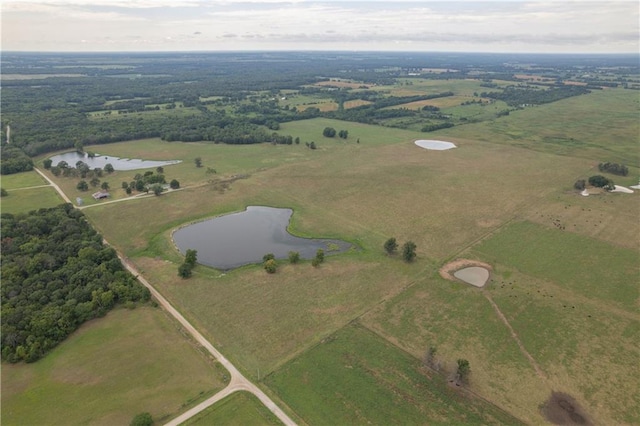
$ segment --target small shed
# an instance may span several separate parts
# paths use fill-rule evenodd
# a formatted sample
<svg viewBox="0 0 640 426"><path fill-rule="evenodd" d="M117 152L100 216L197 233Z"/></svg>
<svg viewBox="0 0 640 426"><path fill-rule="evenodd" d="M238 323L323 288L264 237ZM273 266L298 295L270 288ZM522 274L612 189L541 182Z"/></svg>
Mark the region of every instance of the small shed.
<svg viewBox="0 0 640 426"><path fill-rule="evenodd" d="M107 198L111 195L108 192L104 191L99 191L101 192L97 192L92 195L94 199L98 200Z"/></svg>

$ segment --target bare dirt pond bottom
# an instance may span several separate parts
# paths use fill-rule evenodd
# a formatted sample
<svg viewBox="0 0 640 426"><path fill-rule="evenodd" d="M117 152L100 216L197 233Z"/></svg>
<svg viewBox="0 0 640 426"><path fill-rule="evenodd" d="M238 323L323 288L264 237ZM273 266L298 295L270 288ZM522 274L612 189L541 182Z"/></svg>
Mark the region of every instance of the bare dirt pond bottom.
<svg viewBox="0 0 640 426"><path fill-rule="evenodd" d="M463 281L476 287L483 287L489 279L489 270L482 267L474 266L470 267L467 267L454 272L453 276Z"/></svg>

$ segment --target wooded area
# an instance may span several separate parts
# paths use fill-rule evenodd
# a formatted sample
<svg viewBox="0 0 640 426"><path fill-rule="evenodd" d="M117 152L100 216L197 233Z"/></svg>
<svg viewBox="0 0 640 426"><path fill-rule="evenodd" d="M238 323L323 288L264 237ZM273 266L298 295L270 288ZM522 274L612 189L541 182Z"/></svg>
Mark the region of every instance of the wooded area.
<svg viewBox="0 0 640 426"><path fill-rule="evenodd" d="M102 316L119 303L133 308L136 303L148 301L151 297L149 291L137 282L131 274L125 271L113 249L103 244L102 238L85 219L83 214L68 203L55 208L43 209L20 215L3 214L1 219L2 235L0 256L2 277L1 297L2 319L2 359L12 362L24 360L28 362L36 361L63 340L85 321Z"/></svg>

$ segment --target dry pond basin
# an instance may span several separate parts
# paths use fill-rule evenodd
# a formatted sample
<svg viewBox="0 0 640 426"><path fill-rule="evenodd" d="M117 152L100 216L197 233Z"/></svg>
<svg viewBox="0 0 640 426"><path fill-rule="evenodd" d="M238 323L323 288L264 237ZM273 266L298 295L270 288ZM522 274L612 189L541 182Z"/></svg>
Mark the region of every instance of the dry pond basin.
<svg viewBox="0 0 640 426"><path fill-rule="evenodd" d="M484 287L489 278L489 272L486 268L475 266L467 267L459 270L454 273L455 277L463 281L476 287Z"/></svg>
<svg viewBox="0 0 640 426"><path fill-rule="evenodd" d="M461 281L479 288L483 288L489 279L492 266L484 262L468 259L458 259L444 265L439 271L439 274L444 278L451 281Z"/></svg>
<svg viewBox="0 0 640 426"><path fill-rule="evenodd" d="M416 140L415 143L419 147L430 150L446 150L456 148L456 145L450 142L437 140Z"/></svg>

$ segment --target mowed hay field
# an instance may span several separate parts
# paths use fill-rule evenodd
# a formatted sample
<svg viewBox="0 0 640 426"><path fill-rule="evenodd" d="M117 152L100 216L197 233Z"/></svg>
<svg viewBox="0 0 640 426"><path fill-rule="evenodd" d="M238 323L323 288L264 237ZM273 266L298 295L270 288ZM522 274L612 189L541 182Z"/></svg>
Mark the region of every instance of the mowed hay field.
<svg viewBox="0 0 640 426"><path fill-rule="evenodd" d="M88 424L103 425L128 424L137 413L149 412L157 422L169 419L185 409L194 405L224 387L226 371L186 339L173 320L159 308L141 307L132 310L116 309L103 318L91 321L86 324L44 358L33 364L2 364L2 425L59 425Z"/></svg>
<svg viewBox="0 0 640 426"><path fill-rule="evenodd" d="M533 254L530 260L537 268L520 270L519 259L510 264L504 253L480 249L504 232L518 234L522 222L555 236L539 243L553 254L566 245L590 244L627 254L605 263L583 261L585 269L606 280L606 269L624 265L621 280L632 282L638 271L637 245L612 241L638 235L639 225L631 219L640 205L638 194L606 194L579 199L572 187L574 180L592 175L599 161L622 161L637 171L631 141L636 122L625 108L634 106L627 92L605 91L516 112L492 122L461 126L430 134L324 119L284 123L279 133L302 138L299 146L233 146L172 143L150 140L105 146L109 154L147 159L147 152L162 153L163 159L184 159L182 164L165 168L166 176L178 179L185 189L158 197L86 208L85 213L106 239L123 250L150 280L250 378L261 381L301 418L311 424L322 423L316 415L295 404L286 380L276 385L272 380L298 361L303 363L316 346L355 320L411 356L390 358L399 371L421 358L430 345L437 345L444 372L451 372L457 358L469 359L472 371L470 389L527 423L543 423L539 407L554 389L574 395L597 424L638 423L632 380L595 397L588 376L593 369L598 378L609 368L616 380L629 371L634 354L618 362L605 355L596 363L588 348L607 348L614 336L619 336L618 347L632 349L637 340L637 315L626 301L633 291L627 286L581 292L579 281L565 280L577 272L559 266L557 275L539 275L533 271L557 268L553 258ZM302 236L341 238L357 244L359 250L327 259L318 269L305 262L298 265L281 265L275 275L267 275L259 264L224 273L198 265L189 281L180 279L176 272L182 258L171 243L171 230L189 222L244 209L248 204L294 208L290 231ZM548 348L545 339L537 339L534 317L547 315L569 330L580 325L573 313L548 301L583 300L584 313L595 319L599 302L617 315L606 327L583 328L575 333L585 345ZM462 256L482 259L495 265L494 279L485 290L441 279L436 270L447 261ZM604 113L618 125L619 145L606 145L610 128L572 122L562 127L556 114L579 122L598 113L604 104L612 107ZM383 253L382 246L388 237L416 242L418 258L411 264ZM459 146L449 151L427 151L414 145L415 139L445 139ZM514 298L495 289L513 275L529 285ZM538 375L490 301L498 307L544 374ZM615 236L596 233L584 223L592 214L610 222ZM573 228L557 229L555 218L561 212L575 211L581 221ZM381 396L398 384L391 381L366 379L369 386ZM322 402L335 391L311 379L306 383ZM347 140L321 136L326 126L350 132ZM555 133L556 142L539 144L547 122ZM570 139L588 141L589 150L561 145ZM514 132L521 126L521 140L502 133L500 127ZM532 296L532 290L546 290L554 298ZM521 300L526 300L527 316L518 317ZM319 149L308 150L303 142L314 140ZM392 414L377 420L380 425L393 422ZM204 168L196 168L192 158L202 157ZM206 175L208 165L219 173ZM621 332L603 335L619 326ZM622 220L627 228L612 225Z"/></svg>
<svg viewBox="0 0 640 426"><path fill-rule="evenodd" d="M8 195L0 199L0 212L13 214L24 213L41 208L53 207L62 203L63 200L52 187L47 187L47 182L39 175L34 171L2 176L1 185L7 191Z"/></svg>

